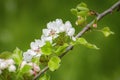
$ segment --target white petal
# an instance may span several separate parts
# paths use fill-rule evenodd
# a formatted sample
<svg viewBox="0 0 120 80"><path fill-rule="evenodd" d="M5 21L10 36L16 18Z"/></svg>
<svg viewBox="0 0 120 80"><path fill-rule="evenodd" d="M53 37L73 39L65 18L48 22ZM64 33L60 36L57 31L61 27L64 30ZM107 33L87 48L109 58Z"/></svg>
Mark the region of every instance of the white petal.
<svg viewBox="0 0 120 80"><path fill-rule="evenodd" d="M70 28L68 32L67 31L68 36L73 36L75 32L75 29L74 28Z"/></svg>
<svg viewBox="0 0 120 80"><path fill-rule="evenodd" d="M48 29L43 29L43 35L48 36L49 36L50 32L50 30Z"/></svg>
<svg viewBox="0 0 120 80"><path fill-rule="evenodd" d="M15 72L16 68L14 65L10 65L8 69L10 73L11 72Z"/></svg>
<svg viewBox="0 0 120 80"><path fill-rule="evenodd" d="M24 61L30 62L31 60L36 54L35 52L29 49L28 51L23 53L23 57Z"/></svg>
<svg viewBox="0 0 120 80"><path fill-rule="evenodd" d="M46 42L46 41L50 41L52 44L52 36L49 36L47 37L43 35L41 37L42 40Z"/></svg>
<svg viewBox="0 0 120 80"><path fill-rule="evenodd" d="M37 50L38 49L38 45L34 42L31 42L30 46L32 50Z"/></svg>
<svg viewBox="0 0 120 80"><path fill-rule="evenodd" d="M73 39L71 40L76 41L76 38L74 37L71 38Z"/></svg>
<svg viewBox="0 0 120 80"><path fill-rule="evenodd" d="M42 40L35 40L35 43L40 47L44 46L45 44L46 43Z"/></svg>
<svg viewBox="0 0 120 80"><path fill-rule="evenodd" d="M15 63L13 59L9 59L5 61L9 64L7 65L11 65Z"/></svg>
<svg viewBox="0 0 120 80"><path fill-rule="evenodd" d="M70 22L71 21L67 21L66 20L65 25L67 28L71 28L72 26Z"/></svg>
<svg viewBox="0 0 120 80"><path fill-rule="evenodd" d="M1 64L0 62L0 70L3 70L8 67L8 64L6 62L2 62Z"/></svg>
<svg viewBox="0 0 120 80"><path fill-rule="evenodd" d="M65 32L66 30L66 28L63 24L61 27L60 25L59 31L61 32Z"/></svg>

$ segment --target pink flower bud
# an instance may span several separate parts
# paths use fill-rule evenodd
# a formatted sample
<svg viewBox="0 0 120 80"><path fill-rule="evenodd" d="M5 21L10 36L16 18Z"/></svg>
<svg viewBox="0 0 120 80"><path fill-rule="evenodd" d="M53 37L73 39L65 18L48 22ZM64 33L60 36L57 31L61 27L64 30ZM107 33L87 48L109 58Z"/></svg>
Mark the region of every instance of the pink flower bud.
<svg viewBox="0 0 120 80"><path fill-rule="evenodd" d="M95 22L93 25L94 28L97 28L97 24Z"/></svg>

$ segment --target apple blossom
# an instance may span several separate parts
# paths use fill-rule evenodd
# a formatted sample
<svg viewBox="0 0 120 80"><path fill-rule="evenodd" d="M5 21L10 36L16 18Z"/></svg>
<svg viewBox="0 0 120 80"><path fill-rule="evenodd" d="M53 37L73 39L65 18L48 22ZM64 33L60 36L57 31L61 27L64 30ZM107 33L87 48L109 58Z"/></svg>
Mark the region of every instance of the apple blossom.
<svg viewBox="0 0 120 80"><path fill-rule="evenodd" d="M16 67L14 65L10 65L8 68L9 72L15 72L16 71Z"/></svg>

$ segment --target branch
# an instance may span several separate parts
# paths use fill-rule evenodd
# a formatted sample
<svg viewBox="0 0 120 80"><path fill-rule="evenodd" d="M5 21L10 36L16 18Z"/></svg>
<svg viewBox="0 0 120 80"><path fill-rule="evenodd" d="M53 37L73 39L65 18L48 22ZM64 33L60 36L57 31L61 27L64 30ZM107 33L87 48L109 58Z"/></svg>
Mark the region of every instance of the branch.
<svg viewBox="0 0 120 80"><path fill-rule="evenodd" d="M112 6L111 7L100 14L98 15L96 19L98 20L96 21L99 21L104 17L112 12L119 6L120 6L120 0L117 2ZM76 38L77 38L81 37L84 33L88 31L93 24L95 20L95 19L92 21L83 28L75 37ZM47 65L46 67L39 72L34 78L33 80L37 80L37 78L38 78L49 69ZM66 56L67 52L69 52L73 47L73 45L69 45L71 46L68 46L64 52L58 57L62 58L65 54Z"/></svg>

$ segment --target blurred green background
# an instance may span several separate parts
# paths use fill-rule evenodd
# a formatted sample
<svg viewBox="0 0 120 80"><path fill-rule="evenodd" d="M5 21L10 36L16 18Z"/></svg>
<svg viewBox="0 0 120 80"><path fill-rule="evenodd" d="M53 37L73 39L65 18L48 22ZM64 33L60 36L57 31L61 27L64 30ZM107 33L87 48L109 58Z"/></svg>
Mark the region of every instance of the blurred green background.
<svg viewBox="0 0 120 80"><path fill-rule="evenodd" d="M34 39L39 39L42 32L42 29L45 28L47 23L56 19L57 18L61 18L65 22L66 20L70 20L75 28L77 29L76 34L80 29L80 27L76 27L74 23L75 23L76 17L70 13L70 9L75 7L78 3L83 2L87 3L90 9L92 9L96 11L101 12L108 8L118 0L0 0L0 53L4 51L12 51L17 47L18 47L24 51L26 51L29 47L30 42L34 41ZM105 17L99 22L98 27L101 28L105 26L109 26L111 30L115 32L115 35L111 35L110 37L106 38L104 37L102 33L100 33L92 32L84 35L84 36L88 41L97 45L100 49L101 50L92 50L80 45L81 46L77 46L65 56L63 57L62 62L60 69L54 72L50 72L51 78L51 80L120 80L120 29L120 12L115 12L112 14L110 14Z"/></svg>

